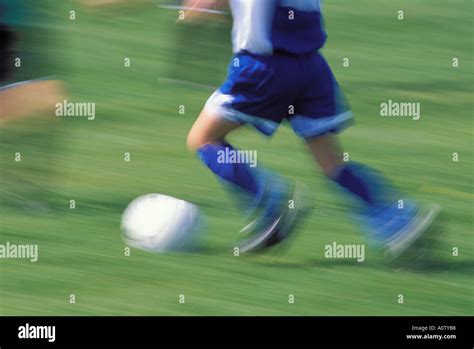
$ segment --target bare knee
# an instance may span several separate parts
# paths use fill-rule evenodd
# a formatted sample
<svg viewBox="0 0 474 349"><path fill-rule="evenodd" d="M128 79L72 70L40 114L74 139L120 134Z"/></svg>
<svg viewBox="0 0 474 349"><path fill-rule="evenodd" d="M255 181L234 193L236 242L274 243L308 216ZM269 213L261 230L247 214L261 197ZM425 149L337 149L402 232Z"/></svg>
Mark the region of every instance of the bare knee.
<svg viewBox="0 0 474 349"><path fill-rule="evenodd" d="M242 125L232 122L218 116L211 111L204 109L192 127L187 137L187 147L190 152L195 153L198 149L207 144L223 142L228 133Z"/></svg>
<svg viewBox="0 0 474 349"><path fill-rule="evenodd" d="M198 119L189 132L187 137L186 144L188 151L192 153L196 153L200 148L207 144L214 143L219 143L224 141L225 133L221 134L216 130L209 123L205 123Z"/></svg>
<svg viewBox="0 0 474 349"><path fill-rule="evenodd" d="M199 132L193 129L192 128L187 137L186 144L187 148L189 152L194 153L203 146L211 142L207 137Z"/></svg>

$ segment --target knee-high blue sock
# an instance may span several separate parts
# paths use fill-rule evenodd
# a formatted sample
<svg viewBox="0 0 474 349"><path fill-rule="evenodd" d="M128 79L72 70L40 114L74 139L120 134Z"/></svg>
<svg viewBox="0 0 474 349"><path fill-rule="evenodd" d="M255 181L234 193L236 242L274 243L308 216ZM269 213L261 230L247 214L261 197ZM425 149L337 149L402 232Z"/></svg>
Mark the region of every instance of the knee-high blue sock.
<svg viewBox="0 0 474 349"><path fill-rule="evenodd" d="M207 144L203 146L197 151L197 155L205 165L221 179L226 183L232 184L237 188L246 193L249 194L252 200L257 200L262 195L263 189L263 184L253 169L248 164L242 163L232 163L220 160L226 151L236 151L230 144L224 143L216 143L214 144Z"/></svg>
<svg viewBox="0 0 474 349"><path fill-rule="evenodd" d="M352 162L345 165L341 166L331 178L335 182L341 187L351 193L366 205L372 208L375 208L386 205L393 199L390 197L394 195L394 190L385 178L381 174L367 166Z"/></svg>

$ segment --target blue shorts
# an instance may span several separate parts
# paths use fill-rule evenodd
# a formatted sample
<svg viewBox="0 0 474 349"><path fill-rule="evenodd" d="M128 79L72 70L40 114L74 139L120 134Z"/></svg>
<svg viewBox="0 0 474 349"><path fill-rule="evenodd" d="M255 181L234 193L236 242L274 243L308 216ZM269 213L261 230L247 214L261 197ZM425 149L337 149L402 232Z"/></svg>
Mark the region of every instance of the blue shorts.
<svg viewBox="0 0 474 349"><path fill-rule="evenodd" d="M294 55L283 53L276 53L271 56L263 56L246 53L235 54L228 67L228 77L222 86L211 96L206 104L206 108L213 108L221 116L227 119L240 124L249 123L268 136L273 134L284 119L288 119L295 133L304 138L309 138L331 132L337 133L352 123L352 115L349 104L340 89L328 64L320 53L316 52L302 55Z"/></svg>

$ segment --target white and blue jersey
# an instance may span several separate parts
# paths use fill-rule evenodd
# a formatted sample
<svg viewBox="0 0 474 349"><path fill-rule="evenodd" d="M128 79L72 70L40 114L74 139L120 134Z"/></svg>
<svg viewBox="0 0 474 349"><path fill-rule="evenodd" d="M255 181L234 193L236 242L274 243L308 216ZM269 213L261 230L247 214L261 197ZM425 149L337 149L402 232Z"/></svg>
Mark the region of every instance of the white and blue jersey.
<svg viewBox="0 0 474 349"><path fill-rule="evenodd" d="M208 101L206 107L212 108L223 117L241 124L250 123L269 136L276 130L283 119L288 119L297 134L305 138L313 137L329 132L338 132L352 122L352 117L348 103L340 90L329 66L318 50L324 45L327 37L322 24L321 5L320 0L229 0L234 21L232 35L234 56L229 65L227 79Z"/></svg>
<svg viewBox="0 0 474 349"><path fill-rule="evenodd" d="M233 18L232 40L234 53L245 51L255 54L264 55L270 55L276 52L286 52L294 54L299 54L317 51L325 44L326 36L322 24L320 0L230 0L230 4Z"/></svg>

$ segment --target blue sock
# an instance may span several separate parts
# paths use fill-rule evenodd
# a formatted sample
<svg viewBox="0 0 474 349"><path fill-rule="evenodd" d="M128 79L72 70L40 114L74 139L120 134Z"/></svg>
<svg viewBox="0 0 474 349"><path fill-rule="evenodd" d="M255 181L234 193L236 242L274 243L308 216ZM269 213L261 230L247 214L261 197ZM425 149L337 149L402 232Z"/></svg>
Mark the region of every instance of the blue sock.
<svg viewBox="0 0 474 349"><path fill-rule="evenodd" d="M205 165L221 179L228 183L230 183L249 194L253 198L260 196L263 189L263 184L259 181L255 172L248 164L242 163L231 163L218 161L220 152L225 152L226 148L233 151L235 150L230 144L224 143L216 143L214 144L207 144L203 146L197 151L197 155Z"/></svg>
<svg viewBox="0 0 474 349"><path fill-rule="evenodd" d="M332 177L332 180L340 186L350 192L367 206L374 208L386 205L390 202L390 197L393 193L393 189L382 175L369 167L356 163L352 162L340 167Z"/></svg>

